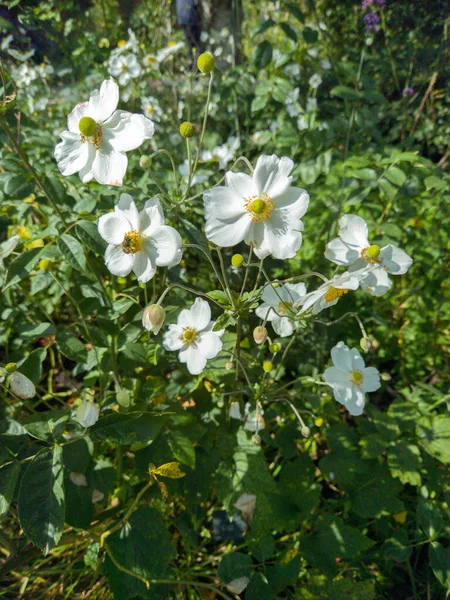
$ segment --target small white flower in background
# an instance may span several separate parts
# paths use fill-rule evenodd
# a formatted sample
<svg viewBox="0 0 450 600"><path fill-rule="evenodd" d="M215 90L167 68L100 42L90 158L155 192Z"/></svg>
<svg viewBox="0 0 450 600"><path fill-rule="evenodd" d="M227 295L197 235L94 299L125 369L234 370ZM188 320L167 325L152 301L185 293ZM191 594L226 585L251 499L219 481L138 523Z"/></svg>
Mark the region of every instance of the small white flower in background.
<svg viewBox="0 0 450 600"><path fill-rule="evenodd" d="M309 84L311 88L316 89L321 85L322 81L322 79L320 75L316 73L309 78Z"/></svg>
<svg viewBox="0 0 450 600"><path fill-rule="evenodd" d="M166 225L163 211L157 198L147 200L143 210L139 213L131 196L127 194L121 194L119 202L115 207L114 211L101 216L98 223L98 230L102 238L109 244L105 253L105 262L107 267L113 275L126 277L132 270L139 280L144 283L148 281L154 276L157 266L174 266L180 262L182 241L178 232L172 227Z"/></svg>
<svg viewBox="0 0 450 600"><path fill-rule="evenodd" d="M249 525L253 517L256 505L256 498L257 498L255 494L251 494L243 493L238 499L234 505L234 507L242 512L242 517L245 523Z"/></svg>
<svg viewBox="0 0 450 600"><path fill-rule="evenodd" d="M84 400L78 407L76 412L75 419L79 424L86 428L93 426L97 421L99 417L100 411L100 406L92 402Z"/></svg>
<svg viewBox="0 0 450 600"><path fill-rule="evenodd" d="M152 54L147 54L142 60L142 64L145 68L158 69L159 67L159 62L156 55Z"/></svg>
<svg viewBox="0 0 450 600"><path fill-rule="evenodd" d="M206 221L205 232L208 239L221 247L231 247L243 241L248 244L253 244L255 254L261 259L269 255L279 259L293 258L301 245L303 225L301 218L306 212L309 201L309 195L304 189L292 187L290 173L294 165L291 158L261 155L258 159L253 176L242 173L226 172L226 186L217 186L206 191L203 196L204 200Z"/></svg>
<svg viewBox="0 0 450 600"><path fill-rule="evenodd" d="M347 214L339 219L339 237L334 239L327 244L325 256L335 264L349 266L349 272L364 271L366 275L361 275L361 287L372 295L376 296L385 294L393 284L387 274L400 275L405 274L413 262L412 258L402 250L390 244L381 248L376 244L371 245L368 238L368 230L366 222L357 215Z"/></svg>
<svg viewBox="0 0 450 600"><path fill-rule="evenodd" d="M14 35L10 34L9 35L3 38L0 44L0 50L8 50L9 47L11 43L14 39Z"/></svg>
<svg viewBox="0 0 450 600"><path fill-rule="evenodd" d="M244 407L244 415L241 414L239 402L235 402L231 404L229 413L230 417L244 422L244 429L251 432L257 432L265 428L265 422L263 416L264 412L259 404L258 411L252 410L250 402L247 402Z"/></svg>
<svg viewBox="0 0 450 600"><path fill-rule="evenodd" d="M0 244L0 270L4 270L4 265L3 261L13 252L20 240L20 237L17 235L15 235Z"/></svg>
<svg viewBox="0 0 450 600"><path fill-rule="evenodd" d="M297 77L300 73L300 65L298 64L289 64L291 65L287 65L284 69L285 74L290 77Z"/></svg>
<svg viewBox="0 0 450 600"><path fill-rule="evenodd" d="M322 59L320 65L321 63L321 67L325 70L327 70L331 69L331 62L327 59Z"/></svg>
<svg viewBox="0 0 450 600"><path fill-rule="evenodd" d="M214 161L218 161L220 169L226 169L227 165L234 157L240 146L240 139L234 136L230 136L224 144L216 147L212 150L206 150L202 152L200 158L202 162Z"/></svg>
<svg viewBox="0 0 450 600"><path fill-rule="evenodd" d="M177 42L171 41L166 47L160 50L157 54L157 58L158 62L162 62L171 56L175 54L184 48L184 42Z"/></svg>
<svg viewBox="0 0 450 600"><path fill-rule="evenodd" d="M343 404L352 415L357 416L362 414L364 406L366 392L374 392L380 388L380 376L378 370L373 367L365 367L365 363L359 352L356 348L350 349L345 343L341 341L331 350L331 354L333 365L324 372L323 376L326 383L333 388L333 393L335 398L339 403Z"/></svg>
<svg viewBox="0 0 450 600"><path fill-rule="evenodd" d="M297 121L297 127L299 131L302 131L308 129L309 127L308 121L306 116L305 115L301 115Z"/></svg>
<svg viewBox="0 0 450 600"><path fill-rule="evenodd" d="M126 55L120 54L111 56L109 63L109 73L118 79L119 84L122 86L127 86L131 79L138 77L141 72L141 67L135 55L133 54L128 54Z"/></svg>
<svg viewBox="0 0 450 600"><path fill-rule="evenodd" d="M118 55L127 52L137 53L139 49L139 42L136 36L130 27L128 30L128 36L129 36L127 41L123 40L119 42L117 47L112 50L111 55Z"/></svg>
<svg viewBox="0 0 450 600"><path fill-rule="evenodd" d="M318 50L315 48L308 48L307 50L307 54L313 58L317 58L318 56Z"/></svg>
<svg viewBox="0 0 450 600"><path fill-rule="evenodd" d="M85 474L77 472L70 472L69 477L73 484L78 487L88 487L87 479L86 478Z"/></svg>
<svg viewBox="0 0 450 600"><path fill-rule="evenodd" d="M233 580L227 584L226 585L227 588L231 593L236 594L240 594L246 589L248 584L250 580L248 577L244 576Z"/></svg>
<svg viewBox="0 0 450 600"><path fill-rule="evenodd" d="M94 489L92 494L91 501L94 504L103 500L105 496L106 495L102 492L96 489Z"/></svg>
<svg viewBox="0 0 450 600"><path fill-rule="evenodd" d="M251 138L254 143L258 145L262 145L264 143L265 137L265 132L261 131L257 131L252 134Z"/></svg>
<svg viewBox="0 0 450 600"><path fill-rule="evenodd" d="M126 152L137 148L154 134L154 123L142 115L116 109L119 99L119 89L116 83L110 79L103 82L100 88L92 93L88 102L78 104L70 114L67 123L68 130L61 133L62 142L55 147L55 157L62 175L68 176L78 172L81 179L85 184L93 179L102 184L121 186L128 162Z"/></svg>
<svg viewBox="0 0 450 600"><path fill-rule="evenodd" d="M145 116L157 122L159 121L163 114L163 111L157 99L157 98L150 96L141 98L141 104L142 110Z"/></svg>
<svg viewBox="0 0 450 600"><path fill-rule="evenodd" d="M188 161L187 159L177 168L185 181L188 181L189 175L189 168ZM192 178L191 183L192 187L197 184L201 184L209 179L209 175L202 175L197 172Z"/></svg>
<svg viewBox="0 0 450 600"><path fill-rule="evenodd" d="M41 78L45 79L49 76L54 74L54 69L52 65L48 63L42 63L36 67L36 71Z"/></svg>
<svg viewBox="0 0 450 600"><path fill-rule="evenodd" d="M30 85L38 76L36 70L26 64L22 64L17 68L12 70L11 74L13 79L19 87L22 86L26 87Z"/></svg>
<svg viewBox="0 0 450 600"><path fill-rule="evenodd" d="M35 54L35 49L32 49L27 52L22 52L18 50L10 48L8 48L7 51L9 55L13 57L13 58L22 62L24 62L30 58Z"/></svg>
<svg viewBox="0 0 450 600"><path fill-rule="evenodd" d="M216 357L222 349L221 337L225 331L212 331L215 324L211 319L211 311L208 302L198 297L190 309L184 309L179 313L176 325L172 323L164 337L163 344L164 348L169 351L179 351L179 361L186 364L189 372L194 375L201 373L204 369L208 360Z"/></svg>
<svg viewBox="0 0 450 600"><path fill-rule="evenodd" d="M306 108L307 112L313 112L317 110L317 99L315 98L307 98L306 104Z"/></svg>
<svg viewBox="0 0 450 600"><path fill-rule="evenodd" d="M286 96L285 100L285 104L286 106L290 104L292 104L298 101L298 100L300 89L301 88L297 87L295 89L290 91Z"/></svg>
<svg viewBox="0 0 450 600"><path fill-rule="evenodd" d="M327 308L336 304L343 295L347 294L349 290L354 290L358 289L360 282L360 276L355 273L344 272L344 274L335 276L327 282L321 285L318 289L313 292L309 293L299 300L298 305L302 307L300 314L305 312L312 307L312 314L315 315Z"/></svg>
<svg viewBox="0 0 450 600"><path fill-rule="evenodd" d="M287 112L290 116L294 118L298 116L300 114L301 110L300 106L298 104L290 103L292 104L287 104L286 107Z"/></svg>
<svg viewBox="0 0 450 600"><path fill-rule="evenodd" d="M35 110L38 111L42 111L46 109L48 105L49 101L48 98L44 97L42 97L35 101L34 106Z"/></svg>
<svg viewBox="0 0 450 600"><path fill-rule="evenodd" d="M298 305L299 300L306 294L306 287L304 283L292 284L289 283L284 285L281 284L276 287L269 286L265 288L261 299L262 303L256 310L257 316L271 323L275 333L281 337L285 337L290 336L297 327L295 321L289 317L289 313L294 305Z"/></svg>

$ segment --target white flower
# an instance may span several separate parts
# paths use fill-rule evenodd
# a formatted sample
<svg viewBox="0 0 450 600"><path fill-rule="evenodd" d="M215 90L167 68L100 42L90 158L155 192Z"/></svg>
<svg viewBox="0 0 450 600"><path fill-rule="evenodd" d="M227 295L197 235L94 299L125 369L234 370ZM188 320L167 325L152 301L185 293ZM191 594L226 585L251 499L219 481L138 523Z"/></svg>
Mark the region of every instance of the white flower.
<svg viewBox="0 0 450 600"><path fill-rule="evenodd" d="M250 402L246 402L244 409L244 415L241 414L239 402L235 402L231 404L229 413L230 417L244 422L244 429L251 432L257 432L265 428L265 422L263 416L264 412L259 404L258 406L258 411L254 410L251 410L251 406Z"/></svg>
<svg viewBox="0 0 450 600"><path fill-rule="evenodd" d="M332 66L330 61L327 59L322 59L320 65L321 63L321 67L325 70L327 70L331 69Z"/></svg>
<svg viewBox="0 0 450 600"><path fill-rule="evenodd" d="M206 191L204 196L206 224L205 231L208 239L219 246L228 247L233 246L243 241L248 244L253 244L255 253L261 259L271 254L278 259L293 258L301 245L303 225L301 218L306 212L309 201L309 194L303 189L290 186L293 178L289 175L294 165L290 158L262 155L258 159L253 176L242 173L226 172L226 186L218 186Z"/></svg>
<svg viewBox="0 0 450 600"><path fill-rule="evenodd" d="M159 121L163 114L163 110L160 106L159 102L156 98L151 96L141 98L141 104L142 110L145 116L157 122Z"/></svg>
<svg viewBox="0 0 450 600"><path fill-rule="evenodd" d="M252 134L251 138L254 143L258 145L262 145L264 143L265 137L265 132L263 131L257 131Z"/></svg>
<svg viewBox="0 0 450 600"><path fill-rule="evenodd" d="M97 421L99 417L100 409L99 405L89 401L84 400L78 407L76 413L75 420L79 423L86 428L93 426Z"/></svg>
<svg viewBox="0 0 450 600"><path fill-rule="evenodd" d="M177 42L171 41L166 47L162 49L158 52L157 57L158 62L161 62L165 60L170 56L171 56L179 51L184 48L184 42Z"/></svg>
<svg viewBox="0 0 450 600"><path fill-rule="evenodd" d="M41 78L45 80L48 76L53 74L54 73L54 69L52 65L48 63L42 63L36 67L36 71Z"/></svg>
<svg viewBox="0 0 450 600"><path fill-rule="evenodd" d="M286 106L290 104L292 104L298 101L299 94L300 90L299 87L294 88L296 89L290 91L286 96L285 100L285 104Z"/></svg>
<svg viewBox="0 0 450 600"><path fill-rule="evenodd" d="M109 244L105 253L105 259L106 265L112 274L124 277L133 271L140 282L147 282L154 276L157 266L173 266L179 263L181 259L181 238L179 234L174 228L165 225L164 215L158 199L154 198L147 200L143 210L139 213L131 196L127 194L121 194L119 202L115 207L114 212L101 216L98 223L98 230L102 238Z"/></svg>
<svg viewBox="0 0 450 600"><path fill-rule="evenodd" d="M26 87L30 85L38 76L36 71L34 68L30 67L26 64L22 64L16 69L12 69L12 77L18 86L22 86Z"/></svg>
<svg viewBox="0 0 450 600"><path fill-rule="evenodd" d="M255 494L251 494L243 493L238 499L234 505L234 507L241 511L243 520L248 524L251 522L255 510L256 504L256 498L257 498Z"/></svg>
<svg viewBox="0 0 450 600"><path fill-rule="evenodd" d="M35 49L32 49L27 52L22 52L18 50L10 48L7 49L8 54L17 60L23 62L27 60L32 57L35 53Z"/></svg>
<svg viewBox="0 0 450 600"><path fill-rule="evenodd" d="M366 222L357 215L347 214L339 219L339 236L327 244L325 256L335 264L349 266L349 271L354 272L362 270L367 274L361 277L361 287L372 295L383 295L389 290L392 284L387 274L400 275L406 273L413 262L412 258L402 250L390 244L381 248L377 245L371 245L368 239L368 230Z"/></svg>
<svg viewBox="0 0 450 600"><path fill-rule="evenodd" d="M220 146L215 147L212 151L210 150L206 150L202 152L200 157L202 161L206 162L209 161L218 161L220 169L226 169L227 165L234 157L236 152L240 146L240 139L234 136L230 136L227 140L227 142Z"/></svg>
<svg viewBox="0 0 450 600"><path fill-rule="evenodd" d="M48 105L49 101L48 98L44 97L42 97L37 100L36 101L34 107L36 111L42 111L46 109Z"/></svg>
<svg viewBox="0 0 450 600"><path fill-rule="evenodd" d="M290 336L297 327L296 322L290 317L293 315L292 310L294 304L298 306L298 302L306 293L306 287L304 283L292 284L289 283L275 287L269 286L265 288L262 297L263 302L256 310L256 314L262 319L271 322L275 333L281 337L285 337Z"/></svg>
<svg viewBox="0 0 450 600"><path fill-rule="evenodd" d="M111 75L118 78L118 81L121 86L127 86L131 79L139 76L141 72L141 67L135 55L131 54L123 55L122 53L117 55L111 55L109 63L109 71Z"/></svg>
<svg viewBox="0 0 450 600"><path fill-rule="evenodd" d="M287 104L286 107L287 113L288 111L289 116L293 117L297 117L300 113L301 111L299 106L297 105L299 104Z"/></svg>
<svg viewBox="0 0 450 600"><path fill-rule="evenodd" d="M111 54L114 55L118 55L127 52L137 53L139 49L139 43L134 33L130 27L128 33L129 38L124 44L124 40L120 41L118 47L113 50Z"/></svg>
<svg viewBox="0 0 450 600"><path fill-rule="evenodd" d="M78 104L70 114L67 123L68 130L60 134L63 141L55 147L55 157L62 174L66 176L79 172L81 180L86 183L94 179L101 184L112 185L121 185L127 168L127 159L126 152L137 148L154 134L153 122L143 116L116 109L119 99L119 88L113 80L105 80L100 87L100 91L96 90L92 93L88 102Z"/></svg>
<svg viewBox="0 0 450 600"><path fill-rule="evenodd" d="M297 77L300 73L300 65L298 64L288 64L284 69L285 74L290 77Z"/></svg>
<svg viewBox="0 0 450 600"><path fill-rule="evenodd" d="M177 323L169 325L169 331L164 335L163 346L167 351L179 351L179 361L186 364L189 372L194 375L201 373L204 369L208 360L217 356L222 349L221 337L225 331L213 331L214 323L211 319L211 312L209 303L198 297L190 309L184 309L179 313Z"/></svg>
<svg viewBox="0 0 450 600"><path fill-rule="evenodd" d="M302 306L300 314L306 312L309 308L313 307L312 314L315 315L327 308L336 304L341 296L348 293L349 290L355 290L359 287L360 281L360 276L355 273L344 272L344 274L336 276L321 286L315 291L303 296L297 304Z"/></svg>
<svg viewBox="0 0 450 600"><path fill-rule="evenodd" d="M297 127L299 131L302 131L308 129L309 127L308 121L306 116L305 115L301 115L297 121Z"/></svg>
<svg viewBox="0 0 450 600"><path fill-rule="evenodd" d="M335 398L339 403L343 404L352 415L357 416L362 414L364 406L366 392L374 392L380 388L380 378L378 370L373 367L365 367L365 363L358 350L354 348L350 350L341 340L331 351L332 362L334 366L329 368L324 372L323 376L327 384L333 388L333 393Z"/></svg>
<svg viewBox="0 0 450 600"><path fill-rule="evenodd" d="M147 54L142 60L142 64L145 68L158 69L159 67L159 62L156 55L152 54Z"/></svg>
<svg viewBox="0 0 450 600"><path fill-rule="evenodd" d="M316 73L317 74L313 74L309 79L309 84L311 88L316 89L321 85L322 81L322 79L320 75Z"/></svg>
<svg viewBox="0 0 450 600"><path fill-rule="evenodd" d="M317 58L318 56L318 50L315 48L308 48L307 51L308 55L312 57L313 58Z"/></svg>
<svg viewBox="0 0 450 600"><path fill-rule="evenodd" d="M0 270L4 269L3 260L9 256L13 252L20 240L20 237L17 235L15 235L1 243L0 244Z"/></svg>
<svg viewBox="0 0 450 600"><path fill-rule="evenodd" d="M244 576L233 580L227 584L226 585L227 589L232 593L238 595L242 593L246 588L250 580L248 577Z"/></svg>

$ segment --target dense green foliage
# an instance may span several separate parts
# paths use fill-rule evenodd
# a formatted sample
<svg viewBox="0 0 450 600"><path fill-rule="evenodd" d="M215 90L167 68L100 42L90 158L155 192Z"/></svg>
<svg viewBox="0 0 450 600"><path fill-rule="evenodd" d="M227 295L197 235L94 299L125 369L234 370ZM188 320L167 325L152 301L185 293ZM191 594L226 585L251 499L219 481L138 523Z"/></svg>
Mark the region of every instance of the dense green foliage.
<svg viewBox="0 0 450 600"><path fill-rule="evenodd" d="M185 48L121 86L121 109L141 113L141 99L151 97L156 136L128 155L128 170L121 189L60 175L52 154L71 110L107 78L111 50L131 37L113 2L102 0L83 11L73 3L47 0L35 3L8 1L7 6L19 5L21 23L45 36L38 62L20 60L2 50L2 95L0 99L0 243L17 234L21 241L0 267L0 366L12 363L37 386L34 398L22 398L0 383L0 549L0 597L107 599L218 598L326 600L441 599L450 588L450 479L449 354L450 350L449 207L449 141L448 19L442 3L388 2L371 7L380 18L377 32L366 32L360 3L315 1L244 2L241 64L234 64L229 35L211 31L206 46L217 55L203 148L211 151L201 162L186 203L186 181L177 168L186 161L186 142L178 135L179 123L189 120L196 128L189 150L198 146L210 78L188 69ZM256 258L248 271L247 294L239 296L245 269L230 268L234 252L249 253L245 245L222 251L234 302L220 289L207 257L218 256L204 235L202 192L219 182L227 165L219 167L220 149L228 141L228 169L240 155L254 165L260 153L291 157L294 162L293 184L307 189L311 197L301 250L293 260L264 259L264 271L280 281L316 270L330 278L336 269L324 256L325 245L337 234L339 216L355 213L367 220L374 244L401 246L415 260L407 274L396 277L390 293L374 298L358 289L316 319L304 319L294 338L272 338L281 348L275 354L253 342L252 331L260 322L253 311L259 301ZM160 270L148 284L110 274L103 260L106 244L97 231L98 217L113 209L121 192L129 193L139 207L161 191L167 219L187 243L180 266ZM142 310L160 297L169 284L179 284L163 299L167 323L194 300L186 286L209 294L214 317L225 328L223 352L195 377L142 326ZM353 418L318 380L330 361L330 350L340 339L357 348L363 335L359 321L372 341L363 359L382 373L383 386L369 397L363 416ZM137 36L139 60L184 39L169 4L148 1L136 6L129 25ZM242 494L256 494L256 509L243 537L235 531L216 540L212 522L242 514L233 506ZM266 426L254 435L229 415L230 401L260 403ZM102 407L99 420L87 430L74 419L79 404L90 399ZM224 586L241 577L249 578L247 589L237 596ZM27 51L27 39L15 33L11 48ZM33 77L24 71L40 63L54 66ZM244 369L229 368L236 346ZM185 475L180 478L176 467L157 468L177 461ZM311 430L307 436L291 405ZM13 30L7 21L0 20L5 36ZM263 371L263 361L275 364L269 375ZM241 141L233 156L231 135ZM139 155L152 156L145 167ZM234 170L247 170L241 161Z"/></svg>

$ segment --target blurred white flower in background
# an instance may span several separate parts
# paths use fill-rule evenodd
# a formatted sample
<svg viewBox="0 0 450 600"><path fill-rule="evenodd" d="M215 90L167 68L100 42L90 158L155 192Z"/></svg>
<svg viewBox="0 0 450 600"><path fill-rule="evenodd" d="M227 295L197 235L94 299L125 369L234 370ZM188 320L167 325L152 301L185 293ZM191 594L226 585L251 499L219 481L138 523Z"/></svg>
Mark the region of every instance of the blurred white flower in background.
<svg viewBox="0 0 450 600"><path fill-rule="evenodd" d="M215 147L213 150L205 150L201 152L200 159L202 162L217 161L220 169L226 169L227 165L234 157L240 146L240 139L234 136L230 136L225 143L220 146Z"/></svg>
<svg viewBox="0 0 450 600"><path fill-rule="evenodd" d="M131 79L138 77L141 72L141 67L135 55L133 54L120 54L111 56L109 63L109 72L112 76L117 77L118 81L121 86L127 86Z"/></svg>
<svg viewBox="0 0 450 600"><path fill-rule="evenodd" d="M142 110L145 116L157 122L159 121L163 114L163 111L158 101L155 97L151 96L141 98L141 104Z"/></svg>
<svg viewBox="0 0 450 600"><path fill-rule="evenodd" d="M316 73L309 78L309 84L311 88L316 89L321 85L322 81L322 79L320 75Z"/></svg>

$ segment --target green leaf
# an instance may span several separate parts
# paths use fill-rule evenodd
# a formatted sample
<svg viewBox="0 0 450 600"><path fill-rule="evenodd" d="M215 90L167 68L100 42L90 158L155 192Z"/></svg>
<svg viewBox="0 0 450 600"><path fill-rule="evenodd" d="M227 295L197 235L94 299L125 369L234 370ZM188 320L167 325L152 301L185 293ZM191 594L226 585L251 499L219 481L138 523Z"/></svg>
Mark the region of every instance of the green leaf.
<svg viewBox="0 0 450 600"><path fill-rule="evenodd" d="M366 181L368 180L375 181L377 178L377 174L375 170L370 168L361 168L363 169L359 169L348 171L347 176Z"/></svg>
<svg viewBox="0 0 450 600"><path fill-rule="evenodd" d="M287 8L292 15L297 18L297 20L303 23L305 20L305 18L302 12L298 7L297 5L291 2L287 2L286 5Z"/></svg>
<svg viewBox="0 0 450 600"><path fill-rule="evenodd" d="M231 315L228 314L228 312L224 312L223 314L218 317L213 328L213 331L219 331L223 329L225 329L230 325L234 325L236 322L235 318Z"/></svg>
<svg viewBox="0 0 450 600"><path fill-rule="evenodd" d="M362 476L352 483L353 491L351 506L352 510L360 516L364 518L376 518L382 515L389 514L396 514L404 509L403 503L396 497L403 487L400 481L392 478L388 469L384 466L382 467L374 466L366 476ZM380 490L384 491L380 495Z"/></svg>
<svg viewBox="0 0 450 600"><path fill-rule="evenodd" d="M174 456L177 460L193 469L195 469L196 456L194 447L192 441L188 435L178 429L170 429L167 434L167 440L170 448Z"/></svg>
<svg viewBox="0 0 450 600"><path fill-rule="evenodd" d="M274 20L270 19L268 19L262 23L257 27L256 27L252 30L251 35L252 38L259 34L263 33L276 24Z"/></svg>
<svg viewBox="0 0 450 600"><path fill-rule="evenodd" d="M393 185L384 177L383 177L379 180L378 184L380 189L388 198L388 199L393 200L396 196L398 192L398 188Z"/></svg>
<svg viewBox="0 0 450 600"><path fill-rule="evenodd" d="M297 42L298 36L297 38L297 34L295 31L289 24L285 22L284 22L279 23L279 24L282 30L283 30L287 37L291 39L292 41Z"/></svg>
<svg viewBox="0 0 450 600"><path fill-rule="evenodd" d="M251 106L251 113L255 113L261 110L266 106L267 106L268 101L268 97L266 96L256 96L253 100Z"/></svg>
<svg viewBox="0 0 450 600"><path fill-rule="evenodd" d="M24 375L28 377L32 382L37 383L41 380L42 376L42 364L46 358L47 354L47 348L43 347L36 349L32 351L20 365L20 372Z"/></svg>
<svg viewBox="0 0 450 600"><path fill-rule="evenodd" d="M385 541L382 547L382 551L384 556L389 559L392 559L399 562L406 562L412 554L413 549L405 529L400 529L395 532L393 536Z"/></svg>
<svg viewBox="0 0 450 600"><path fill-rule="evenodd" d="M63 410L54 410L56 411L37 412L22 419L22 425L29 435L41 440L50 442L59 437L63 432L65 424L69 417L69 411Z"/></svg>
<svg viewBox="0 0 450 600"><path fill-rule="evenodd" d="M32 176L24 173L25 174L12 175L8 180L4 188L4 191L7 196L13 199L24 199L32 193L34 189L34 183L32 183Z"/></svg>
<svg viewBox="0 0 450 600"><path fill-rule="evenodd" d="M402 483L417 486L421 485L421 479L420 470L422 461L419 448L413 444L409 444L404 440L400 440L388 451L388 465L393 477L399 478Z"/></svg>
<svg viewBox="0 0 450 600"><path fill-rule="evenodd" d="M306 25L303 29L302 34L305 41L312 44L316 42L318 39L318 32Z"/></svg>
<svg viewBox="0 0 450 600"><path fill-rule="evenodd" d="M338 85L331 89L330 94L339 98L352 101L360 99L360 94L353 88L343 85Z"/></svg>
<svg viewBox="0 0 450 600"><path fill-rule="evenodd" d="M83 246L75 238L68 234L63 234L57 238L57 245L64 259L75 269L82 272L87 272L87 264Z"/></svg>
<svg viewBox="0 0 450 600"><path fill-rule="evenodd" d="M114 443L123 445L136 443L149 442L155 439L160 432L166 421L165 416L152 413L138 412L131 412L126 414L117 413L113 413L99 419L95 425L90 428L89 433L92 440L97 441L107 440Z"/></svg>
<svg viewBox="0 0 450 600"><path fill-rule="evenodd" d="M450 547L444 547L436 542L429 545L428 554L430 564L435 575L439 582L446 588L450 588Z"/></svg>
<svg viewBox="0 0 450 600"><path fill-rule="evenodd" d="M17 283L29 276L39 259L42 248L31 248L33 249L27 250L13 260L9 266L5 279L5 282L3 286L3 291L5 291Z"/></svg>
<svg viewBox="0 0 450 600"><path fill-rule="evenodd" d="M6 514L14 494L15 487L17 482L20 471L20 463L14 461L1 467L0 468L0 517Z"/></svg>
<svg viewBox="0 0 450 600"><path fill-rule="evenodd" d="M391 183L399 187L403 185L406 180L406 174L399 168L394 166L390 166L386 171L384 175Z"/></svg>
<svg viewBox="0 0 450 600"><path fill-rule="evenodd" d="M238 552L234 552L224 555L218 567L217 572L220 579L226 584L236 579L243 577L251 577L252 571L252 560L249 555Z"/></svg>
<svg viewBox="0 0 450 600"><path fill-rule="evenodd" d="M26 339L33 339L53 335L57 332L55 328L51 323L45 322L29 325L24 325L20 327L18 331L21 338Z"/></svg>
<svg viewBox="0 0 450 600"><path fill-rule="evenodd" d="M261 70L267 66L271 62L272 58L272 45L269 41L265 40L258 45L255 50L254 57L254 63L257 69Z"/></svg>
<svg viewBox="0 0 450 600"><path fill-rule="evenodd" d="M56 339L60 352L69 359L78 363L86 363L88 356L88 354L84 343L77 338L70 334L70 332L66 332L61 334L57 335Z"/></svg>
<svg viewBox="0 0 450 600"><path fill-rule="evenodd" d="M107 246L106 242L103 240L98 232L98 229L96 224L90 221L82 220L77 223L76 230L77 234L80 239L86 246L88 248L92 250L99 255L103 255Z"/></svg>
<svg viewBox="0 0 450 600"><path fill-rule="evenodd" d="M6 419L4 420L0 420L0 436L10 437L11 436L19 436L26 435L27 432L20 423L12 419Z"/></svg>
<svg viewBox="0 0 450 600"><path fill-rule="evenodd" d="M230 301L227 294L224 292L220 290L214 290L212 291L207 293L207 296L224 306L228 306L230 305Z"/></svg>
<svg viewBox="0 0 450 600"><path fill-rule="evenodd" d="M37 546L46 554L56 545L61 537L64 525L65 499L64 495L63 480L62 450L59 445L52 448L44 448L37 454L29 465L23 476L19 492L19 519L24 532L33 544Z"/></svg>
<svg viewBox="0 0 450 600"><path fill-rule="evenodd" d="M245 594L245 600L269 600L274 596L272 596L270 587L266 578L262 574L258 572L259 573L254 573L246 589Z"/></svg>
<svg viewBox="0 0 450 600"><path fill-rule="evenodd" d="M436 539L442 530L444 525L444 521L440 511L432 501L421 498L420 499L417 505L417 520L419 525L430 539Z"/></svg>
<svg viewBox="0 0 450 600"><path fill-rule="evenodd" d="M450 417L443 415L436 416L424 416L418 419L416 431L421 445L427 453L441 462L446 464L450 464Z"/></svg>

